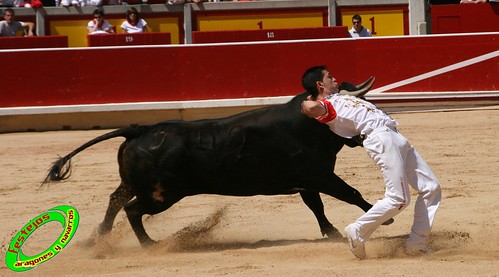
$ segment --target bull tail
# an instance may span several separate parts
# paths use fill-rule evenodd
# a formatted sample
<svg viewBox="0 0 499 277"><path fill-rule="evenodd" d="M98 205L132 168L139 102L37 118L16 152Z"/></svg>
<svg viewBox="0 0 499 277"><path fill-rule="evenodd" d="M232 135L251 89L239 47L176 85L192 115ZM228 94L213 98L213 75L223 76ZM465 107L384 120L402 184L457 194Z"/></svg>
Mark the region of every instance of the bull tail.
<svg viewBox="0 0 499 277"><path fill-rule="evenodd" d="M103 141L113 138L120 137L124 137L128 140L137 137L141 134L144 127L138 126L123 128L104 134L89 141L77 148L67 155L63 157L61 157L56 161L52 165L45 179L42 183L41 186L49 183L53 181L61 181L67 179L71 176L71 159L80 152L91 146Z"/></svg>

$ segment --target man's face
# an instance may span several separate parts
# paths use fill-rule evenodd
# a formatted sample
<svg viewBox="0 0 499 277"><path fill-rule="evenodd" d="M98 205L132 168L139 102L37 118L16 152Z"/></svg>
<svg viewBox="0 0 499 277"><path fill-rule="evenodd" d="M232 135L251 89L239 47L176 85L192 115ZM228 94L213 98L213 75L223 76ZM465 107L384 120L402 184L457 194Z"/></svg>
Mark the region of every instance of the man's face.
<svg viewBox="0 0 499 277"><path fill-rule="evenodd" d="M339 92L338 91L338 86L336 80L327 70L323 70L323 80L320 82L318 82L319 90L318 100L322 99L331 94Z"/></svg>
<svg viewBox="0 0 499 277"><path fill-rule="evenodd" d="M14 16L15 18L14 14L13 14L10 12L6 12L4 15L4 20L7 20L5 21L9 24L13 22L14 20Z"/></svg>
<svg viewBox="0 0 499 277"><path fill-rule="evenodd" d="M95 14L94 16L94 20L99 23L102 22L103 18L103 16L99 14Z"/></svg>
<svg viewBox="0 0 499 277"><path fill-rule="evenodd" d="M352 19L352 23L354 28L358 33L361 30L362 26L362 22L359 20L354 19L353 21Z"/></svg>

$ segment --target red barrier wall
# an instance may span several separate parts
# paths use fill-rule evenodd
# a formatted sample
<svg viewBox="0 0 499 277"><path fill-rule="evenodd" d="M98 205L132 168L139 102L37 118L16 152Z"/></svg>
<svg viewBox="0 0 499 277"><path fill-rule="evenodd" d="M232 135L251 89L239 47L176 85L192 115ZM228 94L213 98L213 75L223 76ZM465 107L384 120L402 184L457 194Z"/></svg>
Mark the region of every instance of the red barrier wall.
<svg viewBox="0 0 499 277"><path fill-rule="evenodd" d="M392 88L387 91L421 92L434 91L499 91L497 79L499 71L499 33L472 35L430 36L322 40L318 41L287 41L263 43L178 45L133 47L110 47L106 49L62 49L27 51L0 51L4 72L21 72L27 69L34 74L9 74L2 77L3 86L0 95L0 107L37 106L112 103L260 97L294 95L302 91L300 80L303 71L310 66L326 64L338 81L360 82L372 75L378 77L374 89L398 83L398 87ZM421 77L416 81L410 81L415 76Z"/></svg>
<svg viewBox="0 0 499 277"><path fill-rule="evenodd" d="M432 33L435 34L456 33L479 32L495 32L499 31L499 3L479 3L481 4L463 5L435 5L431 6L432 26Z"/></svg>
<svg viewBox="0 0 499 277"><path fill-rule="evenodd" d="M170 33L166 32L148 32L146 33L136 33L114 34L105 34L87 35L88 46L114 46L137 45L152 45L171 44L171 37Z"/></svg>
<svg viewBox="0 0 499 277"><path fill-rule="evenodd" d="M215 31L194 31L192 34L192 39L193 43L203 43L226 42L260 41L268 41L302 39L338 38L344 38L349 37L348 28L345 26L340 26L336 27L326 27L296 28L276 29L254 30Z"/></svg>
<svg viewBox="0 0 499 277"><path fill-rule="evenodd" d="M68 47L68 36L33 36L31 37L0 37L0 49L11 49L34 48L49 48Z"/></svg>

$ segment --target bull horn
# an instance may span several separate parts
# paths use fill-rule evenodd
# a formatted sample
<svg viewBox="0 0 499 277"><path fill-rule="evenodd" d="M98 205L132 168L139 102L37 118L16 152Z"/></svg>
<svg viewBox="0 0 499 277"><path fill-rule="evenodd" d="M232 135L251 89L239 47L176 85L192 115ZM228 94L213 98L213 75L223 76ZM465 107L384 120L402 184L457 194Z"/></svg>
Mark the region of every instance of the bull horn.
<svg viewBox="0 0 499 277"><path fill-rule="evenodd" d="M357 86L355 91L341 90L340 89L339 94L344 95L349 95L357 97L362 97L370 90L374 83L375 79L375 77L374 76L370 76L366 81L362 83Z"/></svg>
<svg viewBox="0 0 499 277"><path fill-rule="evenodd" d="M358 89L361 89L362 88L372 81L374 82L375 78L374 76L370 76L367 80L357 86Z"/></svg>

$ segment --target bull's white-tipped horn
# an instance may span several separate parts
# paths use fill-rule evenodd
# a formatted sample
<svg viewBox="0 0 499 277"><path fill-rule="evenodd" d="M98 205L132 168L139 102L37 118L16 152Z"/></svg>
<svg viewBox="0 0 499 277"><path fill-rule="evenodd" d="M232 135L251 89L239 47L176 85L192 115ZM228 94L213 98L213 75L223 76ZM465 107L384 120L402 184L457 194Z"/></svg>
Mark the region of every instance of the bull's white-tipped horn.
<svg viewBox="0 0 499 277"><path fill-rule="evenodd" d="M375 78L374 76L370 76L367 80L362 83L358 85L357 84L357 89L361 89L370 83L371 81L374 82ZM372 87L372 84L371 85Z"/></svg>
<svg viewBox="0 0 499 277"><path fill-rule="evenodd" d="M345 95L349 95L357 97L362 97L370 90L374 83L376 77L372 76L369 78L364 82L355 87L358 89L354 91L343 90L339 91L339 94Z"/></svg>

